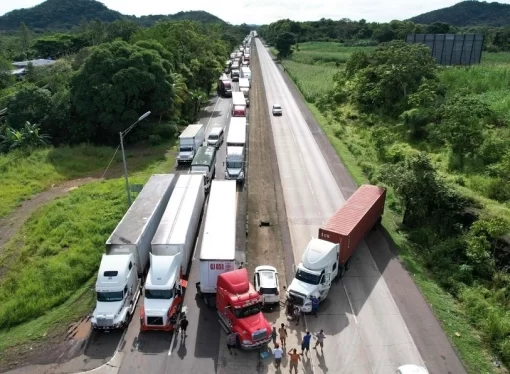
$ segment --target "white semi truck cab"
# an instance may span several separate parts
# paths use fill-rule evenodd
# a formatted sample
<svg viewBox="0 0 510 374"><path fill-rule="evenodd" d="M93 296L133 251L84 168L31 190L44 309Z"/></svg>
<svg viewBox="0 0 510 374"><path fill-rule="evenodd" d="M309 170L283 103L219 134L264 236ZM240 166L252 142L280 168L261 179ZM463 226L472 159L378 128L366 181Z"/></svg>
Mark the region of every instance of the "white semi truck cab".
<svg viewBox="0 0 510 374"><path fill-rule="evenodd" d="M333 243L319 239L313 238L309 243L302 257L302 262L295 267L295 276L287 290L287 295L293 302L297 306L305 313L311 312L312 308L312 302L311 297L315 296L321 301L327 297L332 281L338 274L339 244Z"/></svg>
<svg viewBox="0 0 510 374"><path fill-rule="evenodd" d="M155 256L150 253L150 268L145 285L144 304L140 314L141 326L141 330L156 330L171 331L176 323L177 313L183 298L183 290L180 282L182 273L182 255L180 252L173 256Z"/></svg>
<svg viewBox="0 0 510 374"><path fill-rule="evenodd" d="M97 303L91 319L93 329L101 330L122 328L126 326L128 322L128 316L132 314L136 306L140 290L140 280L137 273L137 267L132 254L108 256L103 254L96 284Z"/></svg>

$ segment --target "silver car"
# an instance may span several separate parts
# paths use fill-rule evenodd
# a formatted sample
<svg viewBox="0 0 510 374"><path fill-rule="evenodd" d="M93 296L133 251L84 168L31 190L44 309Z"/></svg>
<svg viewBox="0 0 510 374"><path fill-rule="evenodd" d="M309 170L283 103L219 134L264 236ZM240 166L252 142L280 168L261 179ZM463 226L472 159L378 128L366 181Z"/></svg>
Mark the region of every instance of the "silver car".
<svg viewBox="0 0 510 374"><path fill-rule="evenodd" d="M282 116L282 108L280 104L273 104L272 108L272 112L273 116L278 116L276 115Z"/></svg>
<svg viewBox="0 0 510 374"><path fill-rule="evenodd" d="M263 298L264 304L278 304L280 301L280 295L279 297L280 290L278 277L278 273L277 269L271 266L266 265L255 267L254 279L254 283L255 289Z"/></svg>

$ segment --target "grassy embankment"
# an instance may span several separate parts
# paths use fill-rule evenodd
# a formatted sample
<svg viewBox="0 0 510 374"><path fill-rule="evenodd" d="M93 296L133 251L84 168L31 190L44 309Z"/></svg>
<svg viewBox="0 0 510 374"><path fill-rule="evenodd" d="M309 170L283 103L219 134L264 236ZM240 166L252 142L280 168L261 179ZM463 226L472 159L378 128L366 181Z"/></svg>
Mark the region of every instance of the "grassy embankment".
<svg viewBox="0 0 510 374"><path fill-rule="evenodd" d="M123 178L117 173L119 177L82 186L63 197L40 207L29 219L18 233L0 250L0 343L0 357L7 360L27 343L36 344L43 338L50 339L65 332L70 322L75 321L88 313L94 303L93 283L106 239L125 212L127 206ZM99 177L113 155L114 149L84 146L76 148L61 148L37 151L27 158L19 158L3 171L3 177L0 183L0 201L9 207L1 211L4 215L13 209L21 200L47 188L54 183L98 171ZM156 147L127 152L131 183L144 183L152 173L168 173L174 165L174 157L166 152L176 143L171 139ZM117 167L119 159L119 154L111 167ZM0 159L4 161L15 156L11 155Z"/></svg>
<svg viewBox="0 0 510 374"><path fill-rule="evenodd" d="M441 323L446 333L457 349L470 373L492 373L501 371L494 368L488 343L493 335L505 330L504 325L509 323L510 317L505 311L492 306L481 305L478 299L468 305L460 302L439 286L430 270L426 268L424 259L400 229L401 215L392 209L396 200L394 194L389 190L386 213L382 222L399 248L400 257L422 291ZM283 62L286 69L302 93L312 111L357 183L362 184L372 179L380 166L370 135L370 128L357 125L351 121L342 121L341 129L334 119L325 117L313 104L318 96L331 89L333 76L356 48L343 47L333 43L303 43L290 59ZM483 65L465 69L445 69L441 71L440 76L450 90L468 88L490 102L493 109L501 113L509 114L510 102L510 54L483 54ZM485 209L498 216L510 217L510 210L507 205L501 204L487 198L487 191L490 180L482 174L473 173L455 174L448 170L448 154L446 150L434 150L431 155L441 174L451 181L463 180L461 184L456 185L460 192L483 203ZM479 326L483 332L476 331L470 323L470 317L476 315L471 322L489 324L493 322L494 326ZM492 321L485 322L483 316L487 309L499 316ZM346 106L342 109L347 114L355 112L352 107ZM466 295L477 296L474 288L466 291Z"/></svg>

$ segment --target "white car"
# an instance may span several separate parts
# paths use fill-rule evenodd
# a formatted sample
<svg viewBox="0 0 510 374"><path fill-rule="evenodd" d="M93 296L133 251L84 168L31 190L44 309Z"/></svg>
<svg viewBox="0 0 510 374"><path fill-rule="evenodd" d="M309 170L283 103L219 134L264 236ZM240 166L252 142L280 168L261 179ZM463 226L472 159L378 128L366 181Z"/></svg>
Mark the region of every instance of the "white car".
<svg viewBox="0 0 510 374"><path fill-rule="evenodd" d="M412 364L409 364L401 366L397 369L397 374L429 374L428 370L424 367Z"/></svg>
<svg viewBox="0 0 510 374"><path fill-rule="evenodd" d="M282 108L280 104L274 104L272 107L272 113L274 116L279 115L281 116L282 114Z"/></svg>
<svg viewBox="0 0 510 374"><path fill-rule="evenodd" d="M278 276L278 272L276 268L266 265L255 267L254 280L254 285L257 292L263 296L263 300L265 304L276 304L280 302L280 298L279 294L280 292Z"/></svg>

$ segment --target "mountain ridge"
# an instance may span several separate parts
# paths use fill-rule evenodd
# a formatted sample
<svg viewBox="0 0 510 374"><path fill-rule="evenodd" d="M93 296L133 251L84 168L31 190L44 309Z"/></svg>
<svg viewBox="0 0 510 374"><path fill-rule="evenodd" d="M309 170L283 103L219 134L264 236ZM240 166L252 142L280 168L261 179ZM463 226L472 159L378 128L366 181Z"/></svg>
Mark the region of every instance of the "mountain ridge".
<svg viewBox="0 0 510 374"><path fill-rule="evenodd" d="M408 19L410 21L421 24L432 24L436 22L441 22L460 27L475 26L489 26L498 27L510 25L510 4L471 0L460 2L452 6L431 11Z"/></svg>
<svg viewBox="0 0 510 374"><path fill-rule="evenodd" d="M98 0L47 0L35 6L30 8L15 9L0 16L0 31L10 31L18 29L21 22L25 23L28 28L35 30L58 29L62 30L69 29L79 25L83 19L89 21L93 19L99 19L105 22L111 22L119 20L129 20L134 21L144 26L149 26L158 21L165 20L193 20L205 22L227 23L216 16L204 11L183 11L169 15L150 15L138 17L131 15L126 15L110 9Z"/></svg>

